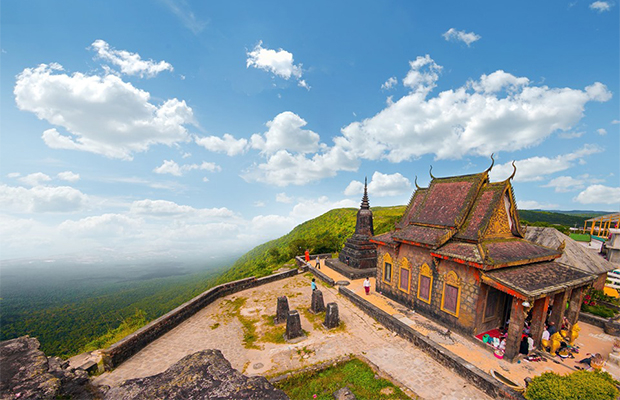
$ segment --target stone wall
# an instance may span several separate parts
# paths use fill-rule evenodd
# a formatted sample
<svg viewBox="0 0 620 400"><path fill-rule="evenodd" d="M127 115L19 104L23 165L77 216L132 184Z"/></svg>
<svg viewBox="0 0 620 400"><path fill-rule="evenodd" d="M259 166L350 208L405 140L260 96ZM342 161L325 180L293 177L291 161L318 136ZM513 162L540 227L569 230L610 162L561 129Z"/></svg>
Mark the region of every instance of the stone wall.
<svg viewBox="0 0 620 400"><path fill-rule="evenodd" d="M480 281L479 272L474 268L447 260L437 260L431 257L428 249L413 246L401 245L397 253L395 249L385 246L379 246L376 290L388 297L422 314L437 320L453 329L469 334L474 334L476 325L476 310L480 289ZM445 279L451 272L455 274L458 280L459 294L459 306L456 315L447 312L442 309L442 304ZM432 275L432 281L430 303L418 298L419 278L421 267L425 264L430 268ZM384 274L384 256L387 252L392 260L392 275L388 282ZM409 282L405 286L409 290L403 290L400 280L402 268L409 269Z"/></svg>
<svg viewBox="0 0 620 400"><path fill-rule="evenodd" d="M296 268L291 270L260 278L251 277L223 284L212 288L206 291L162 316L110 346L102 352L106 369L113 369L138 352L150 343L163 335L217 299L240 291L297 275L300 271Z"/></svg>
<svg viewBox="0 0 620 400"><path fill-rule="evenodd" d="M457 373L493 398L520 400L525 399L522 395L502 384L491 376L447 349L443 348L402 322L375 306L365 300L347 288L340 287L339 292L355 304L360 309L390 330L414 344L441 364Z"/></svg>

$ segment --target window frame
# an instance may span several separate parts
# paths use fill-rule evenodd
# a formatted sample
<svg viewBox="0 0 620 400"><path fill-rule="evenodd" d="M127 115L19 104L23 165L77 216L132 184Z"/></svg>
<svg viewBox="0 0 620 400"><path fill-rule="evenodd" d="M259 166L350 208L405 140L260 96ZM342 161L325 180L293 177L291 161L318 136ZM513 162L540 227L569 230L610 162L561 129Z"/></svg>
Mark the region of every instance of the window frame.
<svg viewBox="0 0 620 400"><path fill-rule="evenodd" d="M393 269L394 271L392 258L389 253L385 253L383 256L383 260L382 265L383 268L382 273L382 281L386 284L390 285L391 287L393 284L392 285ZM386 266L389 265L390 267L390 274L389 279L386 280Z"/></svg>
<svg viewBox="0 0 620 400"><path fill-rule="evenodd" d="M432 297L433 277L431 269L426 262L420 268L418 279L418 283L417 298L422 301L430 305ZM429 278L428 299L421 297L422 277L426 277Z"/></svg>
<svg viewBox="0 0 620 400"><path fill-rule="evenodd" d="M411 265L407 259L404 256L400 263L400 266L398 276L398 289L403 292L409 294L411 289ZM402 280L401 282L402 274L402 270L406 270L408 271L407 280L407 288L406 290L402 288Z"/></svg>
<svg viewBox="0 0 620 400"><path fill-rule="evenodd" d="M461 282L457 274L453 271L449 271L445 276L443 283L442 297L441 304L441 310L449 314L458 318L459 314L460 305L461 289ZM456 306L455 311L450 310L445 307L446 293L446 286L450 286L457 289L456 298Z"/></svg>

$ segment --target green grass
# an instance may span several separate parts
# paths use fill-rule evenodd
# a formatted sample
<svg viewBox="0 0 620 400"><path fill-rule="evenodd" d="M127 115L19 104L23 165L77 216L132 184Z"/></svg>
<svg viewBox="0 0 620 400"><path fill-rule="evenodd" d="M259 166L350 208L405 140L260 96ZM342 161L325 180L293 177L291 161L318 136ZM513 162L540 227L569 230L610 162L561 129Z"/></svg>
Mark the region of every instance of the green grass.
<svg viewBox="0 0 620 400"><path fill-rule="evenodd" d="M315 399L322 400L332 400L334 392L345 386L349 388L359 400L402 399L410 398L391 382L385 379L375 379L375 373L368 365L358 359L354 359L318 372L300 374L274 385L282 390L293 400L311 400Z"/></svg>
<svg viewBox="0 0 620 400"><path fill-rule="evenodd" d="M106 348L128 335L136 331L147 323L145 312L137 309L134 315L124 320L118 327L111 330L88 343L82 348L80 352L86 352Z"/></svg>

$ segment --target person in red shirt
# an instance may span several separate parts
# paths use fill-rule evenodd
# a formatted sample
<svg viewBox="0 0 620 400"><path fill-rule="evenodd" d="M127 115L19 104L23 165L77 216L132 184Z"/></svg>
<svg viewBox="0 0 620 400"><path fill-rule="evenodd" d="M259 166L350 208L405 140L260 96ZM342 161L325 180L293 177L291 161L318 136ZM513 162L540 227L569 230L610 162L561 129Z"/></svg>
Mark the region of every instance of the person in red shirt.
<svg viewBox="0 0 620 400"><path fill-rule="evenodd" d="M309 250L307 248L305 251L305 261L307 262L311 261L310 260Z"/></svg>

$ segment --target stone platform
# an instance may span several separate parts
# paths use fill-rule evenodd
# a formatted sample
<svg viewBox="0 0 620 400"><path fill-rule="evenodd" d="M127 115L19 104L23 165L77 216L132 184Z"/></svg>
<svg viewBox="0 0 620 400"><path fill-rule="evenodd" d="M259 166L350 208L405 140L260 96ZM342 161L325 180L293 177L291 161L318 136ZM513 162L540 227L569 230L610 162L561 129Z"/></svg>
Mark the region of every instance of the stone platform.
<svg viewBox="0 0 620 400"><path fill-rule="evenodd" d="M351 280L362 279L368 277L374 278L376 274L376 268L367 268L363 269L355 268L349 266L337 259L326 259L325 262L326 266L327 266L335 271Z"/></svg>

